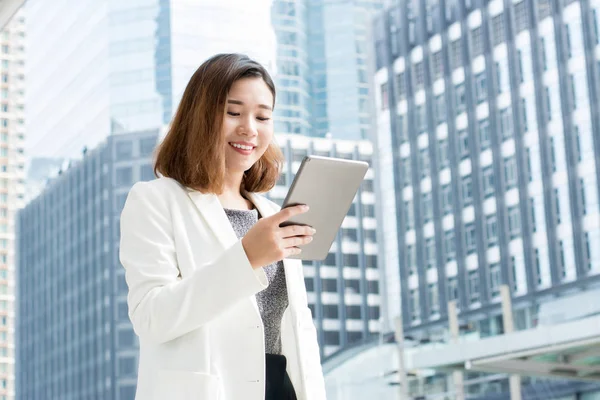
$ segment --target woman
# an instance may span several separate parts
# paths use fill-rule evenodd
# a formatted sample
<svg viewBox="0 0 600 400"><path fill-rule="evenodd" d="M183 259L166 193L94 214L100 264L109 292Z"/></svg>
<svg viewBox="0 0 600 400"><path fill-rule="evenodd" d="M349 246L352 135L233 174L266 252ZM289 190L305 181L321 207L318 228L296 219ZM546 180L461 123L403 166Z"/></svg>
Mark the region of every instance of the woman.
<svg viewBox="0 0 600 400"><path fill-rule="evenodd" d="M126 270L129 314L140 343L137 400L201 400L326 399L315 328L308 307L301 262L285 258L300 252L303 244L309 243L314 232L311 227L292 226L280 228L281 223L307 210L301 206L281 210L273 203L256 193L268 191L276 182L284 158L273 140L272 114L275 101L275 88L267 70L244 55L224 54L208 59L193 75L185 91L169 131L158 151L155 167L159 179L138 183L131 189L121 217L120 259Z"/></svg>

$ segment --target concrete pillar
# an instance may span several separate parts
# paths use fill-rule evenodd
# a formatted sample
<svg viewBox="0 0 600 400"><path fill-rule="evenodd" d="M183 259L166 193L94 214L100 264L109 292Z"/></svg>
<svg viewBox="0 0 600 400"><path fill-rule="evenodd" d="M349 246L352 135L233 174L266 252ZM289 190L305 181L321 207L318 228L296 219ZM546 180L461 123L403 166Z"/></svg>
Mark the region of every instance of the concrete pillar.
<svg viewBox="0 0 600 400"><path fill-rule="evenodd" d="M510 289L508 285L502 285L500 288L502 307L502 312L504 329L504 333L507 334L514 332L514 322L512 308L512 303ZM521 387L521 376L514 374L509 377L510 396L511 400L522 400Z"/></svg>
<svg viewBox="0 0 600 400"><path fill-rule="evenodd" d="M456 301L452 301L448 303L448 315L449 327L451 338L451 342L457 343L459 338L459 327L457 309L457 305ZM455 389L455 400L465 400L464 385L464 375L462 371L453 371L453 378Z"/></svg>
<svg viewBox="0 0 600 400"><path fill-rule="evenodd" d="M408 382L405 368L404 349L404 341L403 322L401 317L397 317L395 320L395 338L398 345L398 358L399 356L398 362L399 394L399 400L409 400Z"/></svg>

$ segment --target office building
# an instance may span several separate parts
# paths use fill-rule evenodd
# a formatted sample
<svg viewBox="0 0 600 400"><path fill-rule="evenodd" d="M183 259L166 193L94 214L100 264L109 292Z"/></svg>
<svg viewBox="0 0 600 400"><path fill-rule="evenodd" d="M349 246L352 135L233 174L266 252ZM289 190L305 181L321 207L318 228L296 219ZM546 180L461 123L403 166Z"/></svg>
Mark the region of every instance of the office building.
<svg viewBox="0 0 600 400"><path fill-rule="evenodd" d="M95 398L121 400L134 400L137 373L138 342L129 320L126 299L127 289L118 256L120 213L133 181L153 179L151 156L160 132L156 130L109 137L104 143L64 169L18 215L18 259L17 394L19 399L80 399Z"/></svg>
<svg viewBox="0 0 600 400"><path fill-rule="evenodd" d="M276 133L293 133L319 137L325 137L329 132L335 139L363 140L368 139L371 125L370 103L372 99L369 90L367 60L371 19L382 6L383 0L371 0L362 2L290 0L274 0L272 11L272 19L277 41L277 70L276 83L279 91L276 111Z"/></svg>
<svg viewBox="0 0 600 400"><path fill-rule="evenodd" d="M388 331L393 330L392 319L402 317L405 335L428 340L448 340L448 302L457 301L459 319L482 337L504 334L500 300L500 285L510 286L516 330L536 327L538 310L552 298L596 288L600 282L600 127L598 100L600 93L599 33L600 1L529 0L476 2L469 0L424 1L401 1L378 17L374 24L377 152L382 206L389 217L382 220L383 244L382 275L386 285L385 317Z"/></svg>
<svg viewBox="0 0 600 400"><path fill-rule="evenodd" d="M132 400L135 389L138 360L138 342L128 317L125 272L118 259L119 218L129 190L135 182L153 179L152 154L160 134L157 130L110 136L100 147L84 153L81 159L64 168L19 214L18 245L19 266L17 394L19 398L35 400L45 398L77 399L94 397L121 400ZM327 259L323 262L304 263L309 305L313 312L324 357L346 345L368 338L379 331L379 282L374 212L373 173L370 169ZM371 160L372 148L369 142L336 141L292 135L277 137L288 160L280 182L267 196L281 203L304 154L330 155L351 159Z"/></svg>
<svg viewBox="0 0 600 400"><path fill-rule="evenodd" d="M25 45L24 14L19 10L0 32L0 141L0 399L15 399L14 381L15 357L15 342L14 337L15 325L15 217L18 210L23 205L24 187L24 170L25 166L24 149L25 130L24 125L24 71Z"/></svg>

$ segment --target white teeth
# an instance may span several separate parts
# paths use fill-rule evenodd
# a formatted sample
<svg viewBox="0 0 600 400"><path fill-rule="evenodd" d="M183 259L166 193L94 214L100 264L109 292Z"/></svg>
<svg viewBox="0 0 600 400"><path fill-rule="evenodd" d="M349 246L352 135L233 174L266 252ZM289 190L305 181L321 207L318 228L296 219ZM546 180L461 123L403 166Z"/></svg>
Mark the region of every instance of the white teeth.
<svg viewBox="0 0 600 400"><path fill-rule="evenodd" d="M234 143L231 143L232 146L240 149L247 150L251 150L254 148L251 146L246 146Z"/></svg>

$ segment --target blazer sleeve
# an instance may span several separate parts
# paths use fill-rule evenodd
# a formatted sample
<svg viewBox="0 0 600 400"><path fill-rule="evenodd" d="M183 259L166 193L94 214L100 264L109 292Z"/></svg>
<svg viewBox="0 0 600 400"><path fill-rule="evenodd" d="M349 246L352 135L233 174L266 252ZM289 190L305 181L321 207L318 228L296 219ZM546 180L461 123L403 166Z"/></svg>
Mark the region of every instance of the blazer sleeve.
<svg viewBox="0 0 600 400"><path fill-rule="evenodd" d="M141 182L135 184L130 191L121 215L120 260L126 271L126 280L129 288L128 297L129 314L134 330L141 340L163 343L189 333L214 319L240 300L254 295L268 286L268 280L262 268L254 270L251 266L240 240L214 260L196 260L202 267L196 267L193 274L181 280L178 267L170 208L163 189L159 190L151 183Z"/></svg>

